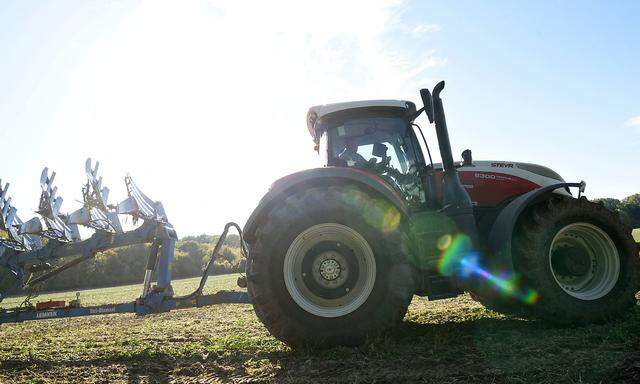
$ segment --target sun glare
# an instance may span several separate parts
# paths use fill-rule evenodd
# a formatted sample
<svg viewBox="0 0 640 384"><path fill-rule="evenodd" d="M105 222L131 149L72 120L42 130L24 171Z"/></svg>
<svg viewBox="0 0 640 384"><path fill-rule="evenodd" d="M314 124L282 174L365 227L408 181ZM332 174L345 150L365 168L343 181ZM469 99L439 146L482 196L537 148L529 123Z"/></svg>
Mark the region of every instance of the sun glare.
<svg viewBox="0 0 640 384"><path fill-rule="evenodd" d="M128 171L150 196L164 203L170 218L182 234L207 232L215 234L228 219L243 222L271 183L278 178L295 171L317 166L318 161L305 124L306 109L315 104L356 99L401 97L416 91L409 84L411 78L423 74L408 69L424 68L439 64L431 52L405 55L385 44L385 35L402 26L395 11L398 1L383 1L346 3L333 1L316 8L312 16L299 2L289 2L279 7L257 2L249 14L237 2L180 2L144 2L127 10L122 18L98 35L74 69L72 80L61 95L61 106L46 139L51 148L67 148L63 153L49 154L43 161L58 170L66 202L62 210L73 210L69 203L80 196L71 186L81 184L83 160L89 156L102 162L106 182L114 192L113 199L124 197L121 176Z"/></svg>

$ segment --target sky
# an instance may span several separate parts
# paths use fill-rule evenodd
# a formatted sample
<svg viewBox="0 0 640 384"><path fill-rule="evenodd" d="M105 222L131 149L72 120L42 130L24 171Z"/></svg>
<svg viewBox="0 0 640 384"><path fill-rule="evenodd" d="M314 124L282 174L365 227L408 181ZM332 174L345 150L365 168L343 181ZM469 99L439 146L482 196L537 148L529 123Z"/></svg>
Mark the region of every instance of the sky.
<svg viewBox="0 0 640 384"><path fill-rule="evenodd" d="M454 2L383 0L355 1L112 1L1 1L0 5L0 179L11 182L10 193L22 219L30 218L38 204L40 172L45 165L57 172L56 183L64 200L62 212L78 209L86 157L99 160L112 204L127 197L123 178L128 172L147 195L162 202L179 235L221 232L223 224L232 220L243 224L273 181L290 173L320 165L306 126L306 112L311 105L363 99L405 99L419 102L419 89L446 79L443 95L453 150L457 157L465 148L473 149L474 159L522 161L550 166L569 181L587 181L587 197L623 197L640 191L640 2L631 1L458 1ZM437 148L434 130L422 116L418 120L432 148Z"/></svg>

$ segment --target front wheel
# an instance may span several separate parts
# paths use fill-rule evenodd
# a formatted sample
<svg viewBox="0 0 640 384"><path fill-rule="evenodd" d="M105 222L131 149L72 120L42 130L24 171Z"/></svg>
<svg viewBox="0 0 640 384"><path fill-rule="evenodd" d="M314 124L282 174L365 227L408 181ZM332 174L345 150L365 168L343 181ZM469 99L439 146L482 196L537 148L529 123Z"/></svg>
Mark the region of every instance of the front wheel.
<svg viewBox="0 0 640 384"><path fill-rule="evenodd" d="M638 290L640 262L637 246L633 240L630 229L622 223L616 215L602 206L583 199L554 199L534 207L521 219L515 235L515 268L523 277L524 282L536 290L539 298L532 308L538 316L560 323L585 323L604 320L618 315L635 303L635 295Z"/></svg>
<svg viewBox="0 0 640 384"><path fill-rule="evenodd" d="M368 336L376 334L393 326L403 319L414 291L413 272L407 261L406 246L400 227L400 212L385 200L353 187L342 186L311 187L284 198L267 214L256 233L250 249L250 255L247 267L248 288L256 314L274 336L292 346L308 345L323 346L359 344Z"/></svg>

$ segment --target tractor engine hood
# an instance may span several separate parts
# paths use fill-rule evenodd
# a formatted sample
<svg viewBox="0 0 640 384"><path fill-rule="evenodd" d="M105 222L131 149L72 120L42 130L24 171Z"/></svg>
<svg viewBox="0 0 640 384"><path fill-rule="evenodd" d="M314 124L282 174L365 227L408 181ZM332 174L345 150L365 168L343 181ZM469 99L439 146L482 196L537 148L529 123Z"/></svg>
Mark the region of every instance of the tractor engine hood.
<svg viewBox="0 0 640 384"><path fill-rule="evenodd" d="M461 171L474 170L481 171L498 172L512 175L536 182L542 186L550 183L554 183L558 181L563 182L565 181L558 173L547 167L535 164L518 162L500 161L488 160L490 161L476 161L470 166L464 165L458 169Z"/></svg>
<svg viewBox="0 0 640 384"><path fill-rule="evenodd" d="M526 163L503 161L473 161L473 163L457 166L458 175L464 187L470 195L475 206L495 206L532 190L564 182L563 178L556 172L544 166ZM570 195L568 191L559 188L555 193Z"/></svg>

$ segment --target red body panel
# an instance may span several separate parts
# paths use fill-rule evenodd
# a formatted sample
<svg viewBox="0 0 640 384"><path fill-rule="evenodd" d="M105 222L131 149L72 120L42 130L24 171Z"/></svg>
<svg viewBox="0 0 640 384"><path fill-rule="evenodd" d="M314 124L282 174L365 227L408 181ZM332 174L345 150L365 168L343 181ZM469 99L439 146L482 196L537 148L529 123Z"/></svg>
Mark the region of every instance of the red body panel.
<svg viewBox="0 0 640 384"><path fill-rule="evenodd" d="M495 206L508 199L540 187L541 186L531 181L517 176L496 172L474 171L459 171L459 177L463 185L468 192L474 205L481 206ZM436 172L436 183L438 188L437 195L440 199L442 195L442 172Z"/></svg>

